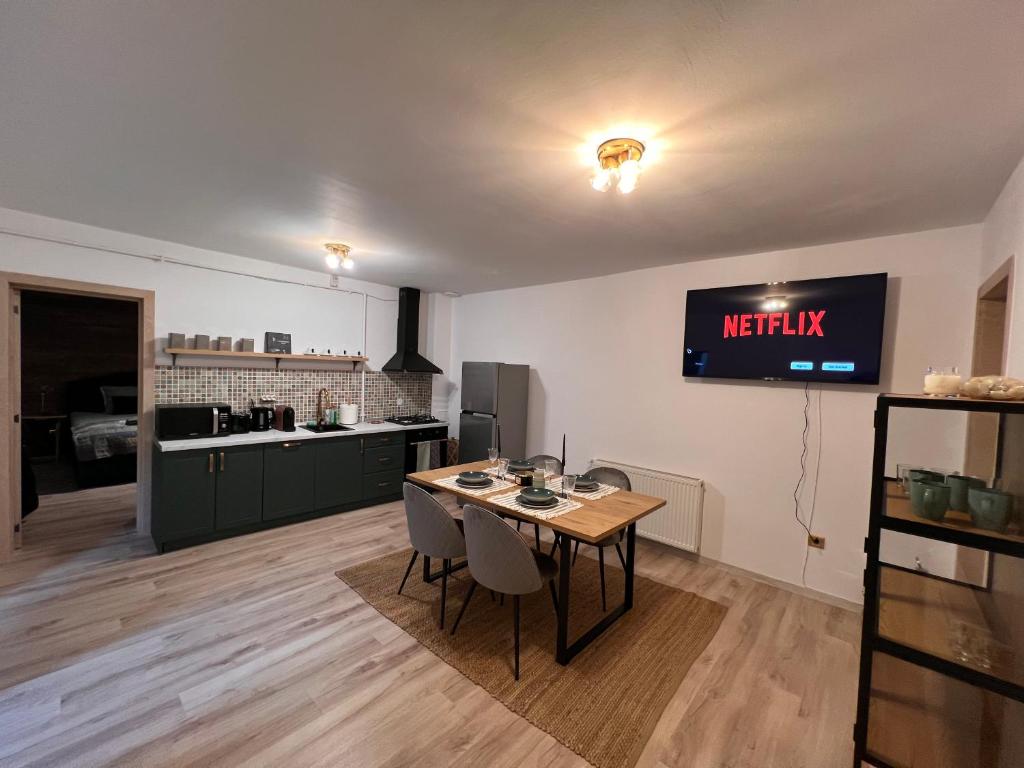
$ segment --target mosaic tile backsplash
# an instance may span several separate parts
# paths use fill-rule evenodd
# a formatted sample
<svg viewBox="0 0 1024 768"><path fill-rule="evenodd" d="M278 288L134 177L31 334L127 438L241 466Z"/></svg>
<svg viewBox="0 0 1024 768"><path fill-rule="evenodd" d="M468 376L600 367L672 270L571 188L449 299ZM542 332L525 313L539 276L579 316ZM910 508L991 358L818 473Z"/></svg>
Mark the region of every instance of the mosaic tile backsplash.
<svg viewBox="0 0 1024 768"><path fill-rule="evenodd" d="M156 404L210 402L227 402L234 409L248 409L250 398L259 403L261 396L274 396L278 404L291 405L295 410L297 423L315 418L318 391L323 388L330 390L333 404L350 403L359 404L365 376L365 402L361 402L360 419L364 421L399 415L429 413L431 408L432 378L431 374L308 370L277 370L261 368L174 367L159 364L155 372ZM403 405L397 405L397 399L403 399Z"/></svg>

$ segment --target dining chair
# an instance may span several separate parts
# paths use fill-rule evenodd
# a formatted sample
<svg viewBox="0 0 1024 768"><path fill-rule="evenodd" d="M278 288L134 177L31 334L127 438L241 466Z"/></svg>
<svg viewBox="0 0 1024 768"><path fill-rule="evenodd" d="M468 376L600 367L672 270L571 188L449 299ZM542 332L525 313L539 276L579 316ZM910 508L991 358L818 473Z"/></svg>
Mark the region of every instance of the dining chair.
<svg viewBox="0 0 1024 768"><path fill-rule="evenodd" d="M436 558L442 560L442 577L439 627L444 630L448 576L451 572L452 559L466 556L466 543L463 531L463 521L454 518L441 503L428 492L419 486L406 482L402 487L410 541L413 548L413 553L397 593L402 591L417 559L420 554L430 558Z"/></svg>
<svg viewBox="0 0 1024 768"><path fill-rule="evenodd" d="M548 585L557 616L558 600L554 585L558 572L558 565L552 557L534 550L496 514L468 503L464 508L464 525L468 567L473 578L451 632L453 636L478 584L495 592L513 595L515 679L519 680L520 660L520 595L533 593Z"/></svg>
<svg viewBox="0 0 1024 768"><path fill-rule="evenodd" d="M598 548L602 609L606 612L606 592L604 562L604 551L606 547L614 546L623 569L627 569L621 546L621 542L624 536L624 531L620 531L607 537L592 545ZM614 486L627 491L631 491L631 484L627 475L620 470L610 467L594 467L582 476L604 484ZM576 540L573 552L572 565L574 566L578 555L581 542ZM552 548L553 555L556 548Z"/></svg>
<svg viewBox="0 0 1024 768"><path fill-rule="evenodd" d="M544 469L546 461L551 460L555 461L557 466L557 473L561 474L563 470L562 462L558 458L554 456L543 454L538 454L526 460L536 468ZM539 524L534 523L535 529L535 539L536 549L539 551L541 547ZM519 531L522 521L518 519L516 527Z"/></svg>

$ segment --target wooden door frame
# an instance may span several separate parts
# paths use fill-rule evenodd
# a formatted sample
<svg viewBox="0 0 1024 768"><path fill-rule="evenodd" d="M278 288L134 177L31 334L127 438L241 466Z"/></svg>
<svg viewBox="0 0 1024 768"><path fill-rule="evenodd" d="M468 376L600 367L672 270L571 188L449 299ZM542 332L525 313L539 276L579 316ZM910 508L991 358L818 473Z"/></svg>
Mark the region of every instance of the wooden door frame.
<svg viewBox="0 0 1024 768"><path fill-rule="evenodd" d="M13 556L16 530L21 530L21 452L20 443L21 425L14 420L21 413L20 390L21 358L18 340L21 336L11 304L15 292L26 290L68 294L133 301L138 305L138 394L137 485L136 526L139 531L148 532L150 523L151 479L151 463L154 404L155 346L154 329L155 291L24 274L0 272L0 316L5 318L0 334L0 359L8 363L0 374L0 487L8 491L0 493L0 562L5 562Z"/></svg>

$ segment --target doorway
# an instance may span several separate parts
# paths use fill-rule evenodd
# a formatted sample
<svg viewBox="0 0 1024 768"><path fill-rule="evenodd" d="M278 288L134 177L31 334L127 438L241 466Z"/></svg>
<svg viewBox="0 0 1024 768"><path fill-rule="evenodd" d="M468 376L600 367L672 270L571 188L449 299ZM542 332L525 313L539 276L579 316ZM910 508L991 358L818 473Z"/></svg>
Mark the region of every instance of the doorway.
<svg viewBox="0 0 1024 768"><path fill-rule="evenodd" d="M63 450L65 458L75 442L70 423L71 406L82 409L78 413L94 413L98 422L108 409L136 412L131 420L125 413L122 421L135 420L134 456L119 454L120 458L101 467L87 464L83 475L74 480L104 484L135 475L134 494L129 486L122 486L135 502L134 529L147 533L149 527L150 463L152 444L154 348L153 329L155 294L150 291L21 274L0 273L0 309L8 322L0 336L0 357L8 363L0 377L0 486L8 491L0 495L0 560L7 560L22 546L24 529L23 516L32 505L33 466L24 467L28 438L52 445L56 455ZM23 328L24 312L62 303L97 308L95 301L115 302L123 317L134 317L134 369L115 373L103 371L91 381L86 369L84 375L58 386L52 366L42 380L30 377L26 383L33 389L23 392L22 383L24 344L39 345L47 340L34 328ZM112 458L111 444L126 437L111 435L111 441L99 441L101 458ZM88 454L89 434L103 431L103 426L90 430L87 425L79 440ZM30 423L49 419L52 425L41 429ZM54 420L61 422L59 430L51 431ZM32 349L29 359L39 357ZM63 436L63 448L56 442Z"/></svg>
<svg viewBox="0 0 1024 768"><path fill-rule="evenodd" d="M976 308L972 362L970 376L1004 375L1008 348L1008 334L1009 302L1013 277L1012 260L1009 260L979 288ZM965 473L992 482L997 474L999 425L999 415L971 412L968 416L966 448L965 453Z"/></svg>

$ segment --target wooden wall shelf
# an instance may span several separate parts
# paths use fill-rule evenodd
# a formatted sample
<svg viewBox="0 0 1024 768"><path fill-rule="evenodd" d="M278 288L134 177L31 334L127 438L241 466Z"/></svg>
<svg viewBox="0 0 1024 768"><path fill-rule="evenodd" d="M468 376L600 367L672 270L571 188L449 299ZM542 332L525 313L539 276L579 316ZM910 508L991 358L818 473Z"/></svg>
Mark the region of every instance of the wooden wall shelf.
<svg viewBox="0 0 1024 768"><path fill-rule="evenodd" d="M290 362L343 363L351 363L353 372L357 365L367 361L369 357L356 355L316 355L214 350L180 348L166 347L163 352L172 356L172 367L177 365L178 356L199 357L212 357L241 360L275 360L275 369L279 369L282 360Z"/></svg>

